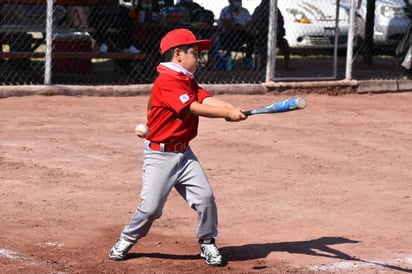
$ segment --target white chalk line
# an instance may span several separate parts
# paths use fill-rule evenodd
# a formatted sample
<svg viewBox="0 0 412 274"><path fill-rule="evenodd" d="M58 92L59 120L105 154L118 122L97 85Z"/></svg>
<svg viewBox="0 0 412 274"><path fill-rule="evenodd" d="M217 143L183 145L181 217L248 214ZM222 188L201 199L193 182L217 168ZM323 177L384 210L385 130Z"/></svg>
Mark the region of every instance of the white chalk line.
<svg viewBox="0 0 412 274"><path fill-rule="evenodd" d="M22 260L23 258L19 256L16 255L16 252L6 249L2 248L1 248L0 249L0 257L4 257L11 260Z"/></svg>
<svg viewBox="0 0 412 274"><path fill-rule="evenodd" d="M41 264L35 261L31 258L26 257L17 255L17 253L13 251L8 249L0 248L0 258L2 257L6 258L10 260L17 261L21 263L32 265L39 265Z"/></svg>
<svg viewBox="0 0 412 274"><path fill-rule="evenodd" d="M59 248L64 246L64 244L63 243L55 242L46 242L44 243L39 243L38 245L45 248L48 247L59 247Z"/></svg>
<svg viewBox="0 0 412 274"><path fill-rule="evenodd" d="M17 261L21 263L25 263L31 265L39 265L48 264L45 262L37 261L32 258L27 257L18 255L15 251L9 250L11 249L0 248L0 258L3 257L10 260ZM55 242L47 242L43 243L39 243L38 245L43 248L54 247L63 247L64 245L63 243ZM55 273L62 274L66 274L63 272L57 272Z"/></svg>
<svg viewBox="0 0 412 274"><path fill-rule="evenodd" d="M400 258L389 261L373 261L361 260L347 261L328 264L318 265L310 265L306 267L312 271L323 271L336 272L340 271L360 269L367 268L379 268L383 270L385 268L389 271L397 270L412 271L412 259L412 255L405 258ZM411 268L406 268L407 265L411 265Z"/></svg>

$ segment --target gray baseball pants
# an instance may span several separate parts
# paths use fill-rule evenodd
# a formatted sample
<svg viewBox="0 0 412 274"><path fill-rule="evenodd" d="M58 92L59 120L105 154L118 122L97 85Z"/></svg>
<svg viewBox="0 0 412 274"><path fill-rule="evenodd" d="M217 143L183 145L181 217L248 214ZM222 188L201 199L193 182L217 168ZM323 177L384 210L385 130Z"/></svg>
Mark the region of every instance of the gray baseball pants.
<svg viewBox="0 0 412 274"><path fill-rule="evenodd" d="M217 237L217 209L214 195L204 171L189 145L184 152L161 152L152 150L149 146L150 142L146 140L144 146L144 165L143 184L141 192L141 201L129 223L123 230L120 237L130 242L136 243L138 240L146 235L155 220L161 217L163 208L166 202L168 196L173 188L187 201L188 205L196 211L198 220L197 234L197 238L202 239L208 239Z"/></svg>

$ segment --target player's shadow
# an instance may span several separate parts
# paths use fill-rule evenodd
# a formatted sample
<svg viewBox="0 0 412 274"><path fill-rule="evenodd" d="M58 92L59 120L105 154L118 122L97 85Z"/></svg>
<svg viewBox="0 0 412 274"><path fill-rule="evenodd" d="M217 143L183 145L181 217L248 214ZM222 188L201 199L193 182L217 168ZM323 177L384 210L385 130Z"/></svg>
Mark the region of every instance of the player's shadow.
<svg viewBox="0 0 412 274"><path fill-rule="evenodd" d="M363 260L349 255L335 248L331 247L332 246L340 244L355 244L361 242L341 237L322 237L317 239L306 241L284 242L276 243L254 244L249 244L241 246L227 246L219 249L222 255L229 261L242 261L266 258L271 252L285 252L297 254L303 254L313 256L319 256L338 259L341 260L361 262L402 272L412 273L412 269L408 269L388 264Z"/></svg>
<svg viewBox="0 0 412 274"><path fill-rule="evenodd" d="M359 243L359 241L352 240L340 237L322 237L317 239L306 241L285 242L275 243L255 244L251 244L240 246L228 246L220 248L221 253L231 261L239 261L265 258L272 252L284 252L309 255L316 256L320 256L340 259L345 260L351 260L355 258L330 246L333 245L352 243L351 244Z"/></svg>

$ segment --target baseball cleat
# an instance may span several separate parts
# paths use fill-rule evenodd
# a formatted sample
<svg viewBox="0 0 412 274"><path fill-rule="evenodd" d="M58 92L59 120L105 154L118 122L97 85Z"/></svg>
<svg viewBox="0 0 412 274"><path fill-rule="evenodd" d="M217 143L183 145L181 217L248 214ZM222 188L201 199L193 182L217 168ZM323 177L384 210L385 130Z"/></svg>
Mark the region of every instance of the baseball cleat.
<svg viewBox="0 0 412 274"><path fill-rule="evenodd" d="M200 254L201 258L204 258L207 264L213 266L223 266L224 262L223 263L223 258L215 244L215 239L211 239L209 240L200 240Z"/></svg>
<svg viewBox="0 0 412 274"><path fill-rule="evenodd" d="M123 260L126 258L127 254L127 252L131 249L134 244L130 242L120 238L118 239L117 239L111 250L109 254L109 258L116 261Z"/></svg>

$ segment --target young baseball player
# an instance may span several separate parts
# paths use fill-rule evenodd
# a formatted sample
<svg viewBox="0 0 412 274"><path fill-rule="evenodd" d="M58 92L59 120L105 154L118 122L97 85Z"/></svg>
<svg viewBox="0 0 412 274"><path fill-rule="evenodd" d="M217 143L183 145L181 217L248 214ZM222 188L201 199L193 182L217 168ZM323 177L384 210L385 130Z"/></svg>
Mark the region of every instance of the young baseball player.
<svg viewBox="0 0 412 274"><path fill-rule="evenodd" d="M129 223L123 230L110 251L109 257L114 260L124 260L127 253L137 241L146 235L154 221L160 217L167 198L173 187L187 201L188 205L196 211L198 220L197 236L200 246L200 256L205 259L207 264L215 266L222 266L224 261L215 244L215 239L218 234L217 227L218 223L217 210L214 195L205 173L196 157L189 146L189 142L197 135L199 116L214 118L224 118L228 121L239 121L247 119L241 110L224 101L214 97L198 85L193 76L199 66L199 52L209 48L212 40L197 40L193 33L186 29L176 29L167 33L160 42L160 51L164 60L157 68L158 76L154 83L148 105L148 124L149 132L144 144L144 167L143 184L141 192L141 201Z"/></svg>

